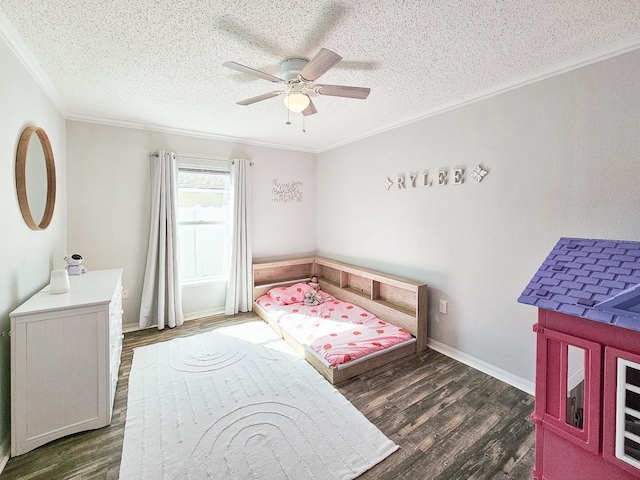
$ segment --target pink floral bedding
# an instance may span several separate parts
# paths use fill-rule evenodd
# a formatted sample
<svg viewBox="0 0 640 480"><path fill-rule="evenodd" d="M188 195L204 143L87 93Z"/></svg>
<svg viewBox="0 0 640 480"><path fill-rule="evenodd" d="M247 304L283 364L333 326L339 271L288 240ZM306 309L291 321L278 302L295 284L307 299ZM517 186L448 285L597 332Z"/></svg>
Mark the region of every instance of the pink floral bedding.
<svg viewBox="0 0 640 480"><path fill-rule="evenodd" d="M330 298L319 305L309 306L301 302L284 305L279 304L268 294L259 297L256 301L279 325L301 344L307 345L332 366L338 365L379 351L411 339L412 335L404 329L383 321L371 313L355 305L337 300L320 291L319 295Z"/></svg>

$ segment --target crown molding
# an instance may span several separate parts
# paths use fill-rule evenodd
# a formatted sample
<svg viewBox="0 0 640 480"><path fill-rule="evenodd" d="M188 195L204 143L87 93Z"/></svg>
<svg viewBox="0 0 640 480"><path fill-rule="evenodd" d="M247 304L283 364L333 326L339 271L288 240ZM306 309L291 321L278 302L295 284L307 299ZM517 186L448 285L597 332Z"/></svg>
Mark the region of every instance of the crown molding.
<svg viewBox="0 0 640 480"><path fill-rule="evenodd" d="M640 48L640 37L636 37L608 48L599 50L526 75L520 76L502 84L484 89L463 98L446 103L427 111L386 125L345 140L318 148L316 153L321 153L341 147L375 135L426 119L512 90L522 87L559 75L617 56L621 55Z"/></svg>
<svg viewBox="0 0 640 480"><path fill-rule="evenodd" d="M0 38L3 38L11 50L66 119L92 123L203 138L263 147L317 154L331 150L407 125L534 83L584 67L640 48L640 37L636 37L608 48L599 50L526 75L520 76L499 85L487 88L460 99L449 102L427 111L397 121L335 143L316 148L297 147L289 145L221 135L212 133L139 122L128 121L96 116L68 113L66 105L58 90L45 72L4 13L0 9Z"/></svg>
<svg viewBox="0 0 640 480"><path fill-rule="evenodd" d="M640 36L605 49L601 49L590 53L535 72L517 77L507 82L481 90L462 99L454 100L422 113L393 122L384 126L344 140L318 148L307 148L222 136L204 132L198 132L155 125L140 124L96 117L92 117L77 115L66 118L96 123L134 128L193 136L274 148L319 154L331 150L392 130L477 102L535 83L617 56L627 53L640 48Z"/></svg>
<svg viewBox="0 0 640 480"><path fill-rule="evenodd" d="M5 42L13 53L19 60L59 111L65 117L66 106L64 101L58 90L43 69L12 24L0 8L0 36Z"/></svg>
<svg viewBox="0 0 640 480"><path fill-rule="evenodd" d="M262 141L253 140L244 138L220 135L208 132L185 129L141 122L128 121L104 117L78 114L67 114L66 118L67 120L106 125L111 126L135 129L186 136L216 140L231 143L250 145L271 148L309 153L318 153L316 149L288 145Z"/></svg>

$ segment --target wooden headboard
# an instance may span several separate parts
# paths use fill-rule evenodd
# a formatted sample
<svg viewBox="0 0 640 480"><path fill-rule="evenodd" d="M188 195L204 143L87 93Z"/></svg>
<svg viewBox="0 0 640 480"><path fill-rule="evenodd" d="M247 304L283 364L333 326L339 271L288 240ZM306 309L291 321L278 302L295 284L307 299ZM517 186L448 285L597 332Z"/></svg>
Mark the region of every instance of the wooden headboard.
<svg viewBox="0 0 640 480"><path fill-rule="evenodd" d="M317 276L322 290L341 300L360 306L382 319L405 329L417 338L417 351L426 350L427 334L427 288L426 284L368 269L320 257L301 258L270 262L253 262L253 296L254 300L276 286L286 286L300 281L305 282L313 275Z"/></svg>

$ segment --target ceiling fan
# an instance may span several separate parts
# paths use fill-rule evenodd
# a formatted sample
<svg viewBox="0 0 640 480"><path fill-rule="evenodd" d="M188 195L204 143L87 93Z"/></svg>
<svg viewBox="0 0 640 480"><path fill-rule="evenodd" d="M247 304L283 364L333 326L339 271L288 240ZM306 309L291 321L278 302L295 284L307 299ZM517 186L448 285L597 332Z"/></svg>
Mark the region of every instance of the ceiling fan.
<svg viewBox="0 0 640 480"><path fill-rule="evenodd" d="M336 85L316 84L315 82L325 73L339 62L343 58L331 50L323 48L310 60L295 57L286 59L280 63L279 77L233 62L225 62L222 66L241 72L246 73L271 82L283 85L285 89L270 92L238 102L237 105L249 105L278 96L284 95L284 104L289 110L306 116L318 113L309 95L313 94L360 99L367 99L371 88Z"/></svg>

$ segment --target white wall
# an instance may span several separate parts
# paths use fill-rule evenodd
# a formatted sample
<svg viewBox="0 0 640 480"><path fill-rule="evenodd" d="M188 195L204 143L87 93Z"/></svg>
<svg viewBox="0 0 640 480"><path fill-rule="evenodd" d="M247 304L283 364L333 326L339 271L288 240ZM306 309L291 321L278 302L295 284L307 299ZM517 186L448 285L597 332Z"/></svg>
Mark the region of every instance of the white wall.
<svg viewBox="0 0 640 480"><path fill-rule="evenodd" d="M87 269L124 268L123 287L129 290L130 299L124 301L124 326L137 325L148 242L150 207L150 152L160 149L173 151L179 154L222 159L247 158L253 160L253 258L273 258L315 253L315 239L316 191L315 186L316 156L312 154L171 134L73 121L67 123L69 228L68 233L69 252L82 254ZM271 202L271 183L274 178L283 183L302 181L303 202L283 204Z"/></svg>
<svg viewBox="0 0 640 480"><path fill-rule="evenodd" d="M560 236L569 236L640 240L640 90L637 85L640 68L640 50L617 57L487 99L318 155L318 196L317 247L320 254L420 280L429 283L429 338L532 383L534 376L534 335L530 329L536 320L536 309L516 303L519 295ZM386 191L382 185L385 178L428 170L435 176L438 169L464 167L467 172L464 184ZM469 177L469 172L481 162L490 172L480 185ZM438 299L448 300L449 314L438 313Z"/></svg>
<svg viewBox="0 0 640 480"><path fill-rule="evenodd" d="M0 468L10 440L10 337L6 334L10 327L9 313L48 283L51 269L63 267L66 241L66 147L64 119L0 36L0 223L3 227L0 239L0 331L5 335L0 337ZM57 193L54 214L50 226L44 231L31 231L22 219L15 190L15 158L18 141L22 131L28 124L42 127L48 135L54 154L57 177Z"/></svg>

